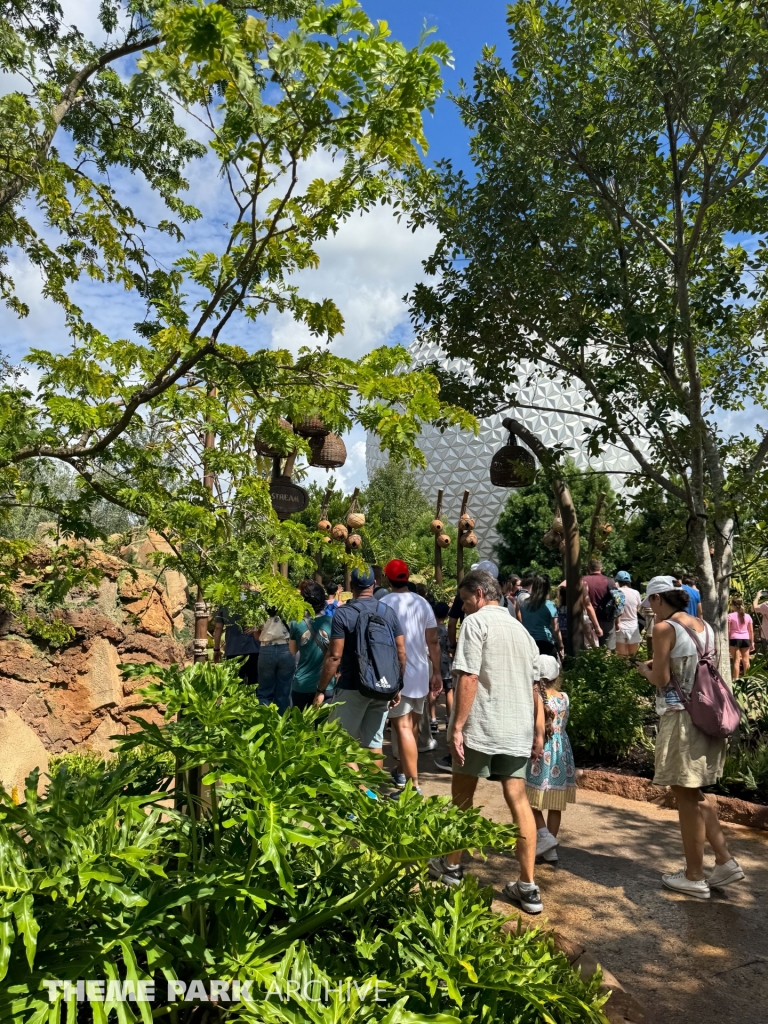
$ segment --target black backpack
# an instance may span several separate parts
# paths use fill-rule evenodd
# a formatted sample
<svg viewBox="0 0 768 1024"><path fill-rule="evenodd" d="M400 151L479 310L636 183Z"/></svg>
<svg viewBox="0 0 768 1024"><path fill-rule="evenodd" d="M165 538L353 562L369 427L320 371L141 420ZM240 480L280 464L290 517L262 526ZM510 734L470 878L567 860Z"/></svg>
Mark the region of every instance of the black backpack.
<svg viewBox="0 0 768 1024"><path fill-rule="evenodd" d="M617 616L623 609L623 595L617 589L615 582L612 578L607 577L608 585L603 595L599 600L595 610L598 620L607 623L612 623ZM619 607L616 597L617 592L621 600L621 607Z"/></svg>
<svg viewBox="0 0 768 1024"><path fill-rule="evenodd" d="M373 610L357 601L350 601L347 606L354 608L358 614L356 626L356 641L359 672L358 690L363 696L388 701L394 699L402 687L402 679L394 632L388 620L378 610L383 606L378 602Z"/></svg>

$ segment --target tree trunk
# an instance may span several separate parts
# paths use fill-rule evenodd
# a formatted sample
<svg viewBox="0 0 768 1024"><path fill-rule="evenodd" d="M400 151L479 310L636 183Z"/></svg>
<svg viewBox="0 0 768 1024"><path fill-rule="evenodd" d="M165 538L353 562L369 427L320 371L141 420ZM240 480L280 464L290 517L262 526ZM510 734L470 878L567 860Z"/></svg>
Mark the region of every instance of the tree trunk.
<svg viewBox="0 0 768 1024"><path fill-rule="evenodd" d="M567 619L566 652L571 655L577 654L584 647L583 630L583 607L580 565L580 539L578 523L575 507L569 490L563 480L557 478L553 483L553 489L563 524Z"/></svg>
<svg viewBox="0 0 768 1024"><path fill-rule="evenodd" d="M703 619L713 627L716 663L723 678L727 680L731 679L727 621L727 613L730 588L730 575L732 564L732 541L733 523L723 524L727 544L720 537L711 548L704 517L692 516L690 535L699 576L699 588L701 595Z"/></svg>

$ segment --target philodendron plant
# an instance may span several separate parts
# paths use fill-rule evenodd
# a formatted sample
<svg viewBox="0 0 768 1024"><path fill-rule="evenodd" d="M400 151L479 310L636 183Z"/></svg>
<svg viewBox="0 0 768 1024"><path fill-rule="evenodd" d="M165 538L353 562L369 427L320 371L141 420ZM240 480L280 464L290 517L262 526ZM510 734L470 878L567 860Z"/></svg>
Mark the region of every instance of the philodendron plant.
<svg viewBox="0 0 768 1024"><path fill-rule="evenodd" d="M516 831L450 805L446 798L423 798L409 787L396 801L377 796L384 775L323 709L285 713L257 704L231 664L165 668L132 665L126 673L148 677L145 698L166 708L165 726L137 721L137 731L124 739L119 757L76 774L63 762L41 798L33 775L21 805L0 793L0 1021L35 1024L84 1021L150 1024L167 1016L175 1024L205 1024L208 1020L332 1024L369 1021L450 1024L472 1021L604 1022L598 977L585 983L541 933L504 933L490 900L471 878L450 892L426 879L426 858L460 848L512 850ZM170 764L186 782L185 802L169 799Z"/></svg>

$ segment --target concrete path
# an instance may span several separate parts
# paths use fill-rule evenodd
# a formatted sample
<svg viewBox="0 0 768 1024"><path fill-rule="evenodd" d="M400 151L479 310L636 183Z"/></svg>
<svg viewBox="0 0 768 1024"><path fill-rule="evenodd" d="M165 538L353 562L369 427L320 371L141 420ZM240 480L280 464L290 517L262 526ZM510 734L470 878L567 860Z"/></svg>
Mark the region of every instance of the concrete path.
<svg viewBox="0 0 768 1024"><path fill-rule="evenodd" d="M580 789L577 803L563 813L559 867L537 866L546 919L568 938L587 947L644 1007L648 1021L662 1024L768 1024L768 835L737 826L726 826L729 844L747 874L747 881L716 892L708 902L691 899L663 890L660 880L661 871L677 870L682 865L682 848L675 811ZM515 911L500 893L505 882L517 876L516 863L508 856L490 855L486 861L476 860L471 868L481 881L496 888L499 910ZM477 802L493 820L510 821L499 784L480 782ZM431 754L420 756L421 783L426 795L450 794L450 775L435 771ZM439 754L444 753L442 728Z"/></svg>

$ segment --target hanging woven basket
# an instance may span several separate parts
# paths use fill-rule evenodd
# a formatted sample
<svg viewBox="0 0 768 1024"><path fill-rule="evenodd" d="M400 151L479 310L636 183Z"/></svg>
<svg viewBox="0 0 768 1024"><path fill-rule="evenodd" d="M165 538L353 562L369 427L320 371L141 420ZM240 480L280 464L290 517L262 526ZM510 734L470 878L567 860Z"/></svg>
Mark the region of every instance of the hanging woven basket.
<svg viewBox="0 0 768 1024"><path fill-rule="evenodd" d="M365 516L362 512L356 511L352 511L347 515L346 522L347 527L351 530L356 530L364 526L366 521Z"/></svg>
<svg viewBox="0 0 768 1024"><path fill-rule="evenodd" d="M348 537L347 544L348 549L352 551L356 551L362 549L362 538L359 534L353 533Z"/></svg>
<svg viewBox="0 0 768 1024"><path fill-rule="evenodd" d="M459 542L462 547L473 548L477 546L478 542L477 536L474 531L470 531L459 536Z"/></svg>
<svg viewBox="0 0 768 1024"><path fill-rule="evenodd" d="M459 530L464 533L467 533L475 529L475 518L466 513L461 515L459 521Z"/></svg>
<svg viewBox="0 0 768 1024"><path fill-rule="evenodd" d="M492 459L490 467L490 480L493 486L508 488L517 488L530 485L534 481L536 466L534 456L526 449L516 443L515 439L511 437L509 442L495 453Z"/></svg>
<svg viewBox="0 0 768 1024"><path fill-rule="evenodd" d="M338 524L331 529L331 539L338 542L346 541L348 536L348 529L342 524Z"/></svg>
<svg viewBox="0 0 768 1024"><path fill-rule="evenodd" d="M319 437L324 437L329 434L329 430L319 416L308 416L294 421L293 428L294 432L299 435L306 438Z"/></svg>
<svg viewBox="0 0 768 1024"><path fill-rule="evenodd" d="M330 533L332 526L331 522L325 518L321 518L318 522L317 527L318 531L325 533Z"/></svg>
<svg viewBox="0 0 768 1024"><path fill-rule="evenodd" d="M444 524L440 519L436 518L431 522L430 527L431 532L436 536L440 536L443 532Z"/></svg>
<svg viewBox="0 0 768 1024"><path fill-rule="evenodd" d="M342 439L339 435L331 432L323 437L315 436L309 438L309 444L311 451L310 464L317 467L330 469L342 467L345 463L347 455L346 448Z"/></svg>
<svg viewBox="0 0 768 1024"><path fill-rule="evenodd" d="M450 546L451 540L450 536L445 533L440 533L436 538L437 545L442 548L446 548Z"/></svg>
<svg viewBox="0 0 768 1024"><path fill-rule="evenodd" d="M279 450L275 448L262 436L260 436L261 426L256 431L254 438L254 448L257 454L266 457L273 458L283 456L287 454L285 450ZM280 428L288 434L293 433L293 426L286 420L281 418L277 421Z"/></svg>

